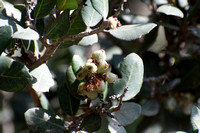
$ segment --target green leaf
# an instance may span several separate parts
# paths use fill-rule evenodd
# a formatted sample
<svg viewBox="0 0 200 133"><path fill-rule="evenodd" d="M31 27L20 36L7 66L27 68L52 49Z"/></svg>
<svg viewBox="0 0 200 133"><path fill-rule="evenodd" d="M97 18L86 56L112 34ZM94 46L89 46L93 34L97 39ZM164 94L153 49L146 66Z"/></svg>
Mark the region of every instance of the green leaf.
<svg viewBox="0 0 200 133"><path fill-rule="evenodd" d="M0 56L2 52L6 49L9 44L10 44L13 31L12 30L11 26L2 26L4 27L0 27L0 39L1 37L0 46Z"/></svg>
<svg viewBox="0 0 200 133"><path fill-rule="evenodd" d="M61 87L59 91L59 96L58 94L60 106L63 111L70 115L75 115L77 112L80 104L80 100L76 99L75 97L71 96L67 87L65 86L67 85L65 85Z"/></svg>
<svg viewBox="0 0 200 133"><path fill-rule="evenodd" d="M150 100L146 101L143 105L142 103L142 114L146 116L152 116L156 115L159 111L159 106L158 101L154 100Z"/></svg>
<svg viewBox="0 0 200 133"><path fill-rule="evenodd" d="M71 95L78 99L83 99L83 97L79 95L78 94L77 92L78 86L80 82L77 80L72 67L71 65L67 68L66 75L66 80L67 88L68 88Z"/></svg>
<svg viewBox="0 0 200 133"><path fill-rule="evenodd" d="M84 5L81 11L81 16L82 14L83 20L84 22L87 26L92 27L96 25L101 21L102 17L93 7L91 3L91 0L87 0L85 7Z"/></svg>
<svg viewBox="0 0 200 133"><path fill-rule="evenodd" d="M44 95L46 94L41 93L41 96L39 98L42 108L51 112L52 113L54 113L54 111L49 102L46 96Z"/></svg>
<svg viewBox="0 0 200 133"><path fill-rule="evenodd" d="M15 92L21 90L25 88L27 84L31 83L33 81L33 77L30 75L28 70L26 66L25 65L10 58L2 56L0 56L0 63L1 61L0 70L0 90L8 91L11 92Z"/></svg>
<svg viewBox="0 0 200 133"><path fill-rule="evenodd" d="M5 26L11 26L14 32L17 32L15 31L23 29L18 23L11 18L3 15L3 14L0 13L0 27ZM4 9L2 12L5 11Z"/></svg>
<svg viewBox="0 0 200 133"><path fill-rule="evenodd" d="M59 16L58 16L51 26L47 31L46 34L47 38L52 39L57 39L63 36L68 34L70 27L69 12L70 11L66 10Z"/></svg>
<svg viewBox="0 0 200 133"><path fill-rule="evenodd" d="M78 8L78 4L76 0L57 0L57 1L56 5L59 10L63 10L67 9L72 10Z"/></svg>
<svg viewBox="0 0 200 133"><path fill-rule="evenodd" d="M121 125L120 124L117 120L113 118L113 119L107 117L108 121L109 121L108 128L111 133L127 133L124 127Z"/></svg>
<svg viewBox="0 0 200 133"><path fill-rule="evenodd" d="M37 92L49 92L50 86L51 88L54 84L54 81L51 74L50 70L49 70L47 65L45 64L43 64L41 65L30 72L30 74L36 78L37 80L37 82L33 84L32 85L33 89Z"/></svg>
<svg viewBox="0 0 200 133"><path fill-rule="evenodd" d="M56 118L56 116L50 112L41 108L35 107L30 109L25 112L25 118L26 122L30 129L34 132L48 132L61 133L65 130L64 125L64 123L58 118Z"/></svg>
<svg viewBox="0 0 200 133"><path fill-rule="evenodd" d="M192 8L190 12L188 18L187 16L187 21L191 21L193 17L196 17L194 16L198 13L200 4L200 0L196 1L198 2L195 2L195 4Z"/></svg>
<svg viewBox="0 0 200 133"><path fill-rule="evenodd" d="M166 14L167 15L171 15L183 18L184 16L183 12L179 9L176 7L169 5L164 5L160 6L157 10L157 12Z"/></svg>
<svg viewBox="0 0 200 133"><path fill-rule="evenodd" d="M39 34L35 31L29 28L25 28L27 29L23 29L19 30L13 34L13 38L25 40L38 40L39 38Z"/></svg>
<svg viewBox="0 0 200 133"><path fill-rule="evenodd" d="M87 36L82 38L82 39L78 44L78 45L85 46L92 45L98 42L98 38L97 34L92 34L94 35Z"/></svg>
<svg viewBox="0 0 200 133"><path fill-rule="evenodd" d="M113 115L115 118L120 124L120 125L125 126L131 124L133 122L140 116L141 112L141 106L138 104L131 102L127 102L123 103L120 109L120 110L117 111L113 113Z"/></svg>
<svg viewBox="0 0 200 133"><path fill-rule="evenodd" d="M109 33L113 36L117 38L122 40L126 40L128 41L136 39L141 37L141 36L146 34L150 32L153 28L157 26L156 24L152 23L149 23L145 24L139 24L129 25L125 25L120 27L115 30L109 30Z"/></svg>
<svg viewBox="0 0 200 133"><path fill-rule="evenodd" d="M109 6L109 0L91 0L92 5L96 11L100 14L101 14L104 19L108 16Z"/></svg>
<svg viewBox="0 0 200 133"><path fill-rule="evenodd" d="M84 62L80 56L78 55L74 55L72 59L72 68L74 73L77 74L77 73L80 69L81 66L84 66Z"/></svg>
<svg viewBox="0 0 200 133"><path fill-rule="evenodd" d="M84 128L85 131L91 132L98 131L96 130L100 129L101 125L101 117L99 115L95 114L91 114L87 116L86 116L81 124L81 127Z"/></svg>
<svg viewBox="0 0 200 133"><path fill-rule="evenodd" d="M34 11L34 15L35 19L37 18L41 18L49 14L54 7L56 3L56 0L38 0L37 4Z"/></svg>
<svg viewBox="0 0 200 133"><path fill-rule="evenodd" d="M143 82L143 78L144 68L142 59L136 54L135 53L131 53L126 57L124 59L121 63L120 65L120 69L122 77L123 78L119 79L115 82L113 87L115 94L122 94L124 89L127 88L128 91L126 92L124 98L123 96L123 101L125 101L129 100L135 96L139 92Z"/></svg>
<svg viewBox="0 0 200 133"><path fill-rule="evenodd" d="M76 17L71 23L70 32L69 30L69 35L73 35L77 34L86 30L86 26L84 22L83 21L81 14L79 13Z"/></svg>
<svg viewBox="0 0 200 133"><path fill-rule="evenodd" d="M193 105L191 113L191 122L193 130L193 131L200 130L200 111L199 107L198 107L194 105Z"/></svg>

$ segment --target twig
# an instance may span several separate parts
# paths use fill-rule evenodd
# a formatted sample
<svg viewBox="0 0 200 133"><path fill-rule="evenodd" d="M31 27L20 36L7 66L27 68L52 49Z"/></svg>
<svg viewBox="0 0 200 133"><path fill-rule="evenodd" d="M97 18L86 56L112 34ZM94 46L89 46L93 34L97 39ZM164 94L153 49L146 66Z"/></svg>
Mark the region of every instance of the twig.
<svg viewBox="0 0 200 133"><path fill-rule="evenodd" d="M66 36L63 37L57 40L56 40L51 44L53 45L48 45L48 48L47 46L46 51L42 57L40 58L35 62L30 64L29 67L30 69L31 67L31 69L36 67L46 62L55 52L59 46L61 44L67 41L71 41L91 35L96 34L101 32L108 27L109 27L110 22L106 20L102 22L101 26L97 28L90 31L88 31L82 32L76 35Z"/></svg>
<svg viewBox="0 0 200 133"><path fill-rule="evenodd" d="M122 100L125 95L125 93L126 93L128 88L126 88L122 91L124 92L120 95L118 105L115 107L110 109L109 112L111 112L112 114L112 112L120 110L122 104Z"/></svg>
<svg viewBox="0 0 200 133"><path fill-rule="evenodd" d="M40 95L40 94L33 90L33 88L29 85L27 85L28 90L33 100L35 107L41 107L41 104L39 99Z"/></svg>
<svg viewBox="0 0 200 133"><path fill-rule="evenodd" d="M84 3L85 2L81 2L78 6L79 7L75 10L74 11L71 16L70 19L70 21L73 21L76 17L80 11Z"/></svg>
<svg viewBox="0 0 200 133"><path fill-rule="evenodd" d="M113 16L113 17L117 17L120 13L120 12L124 10L124 7L123 9L124 3L127 1L125 0L121 0L120 6L117 10Z"/></svg>

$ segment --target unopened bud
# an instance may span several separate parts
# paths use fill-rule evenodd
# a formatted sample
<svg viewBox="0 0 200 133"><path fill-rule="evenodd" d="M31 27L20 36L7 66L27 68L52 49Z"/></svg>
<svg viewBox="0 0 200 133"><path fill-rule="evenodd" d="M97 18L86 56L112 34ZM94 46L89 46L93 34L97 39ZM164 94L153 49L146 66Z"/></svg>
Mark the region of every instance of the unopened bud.
<svg viewBox="0 0 200 133"><path fill-rule="evenodd" d="M102 61L97 64L98 68L97 73L104 73L108 70L106 69L110 70L108 69L109 67L109 65L106 61Z"/></svg>
<svg viewBox="0 0 200 133"><path fill-rule="evenodd" d="M87 63L86 62L85 67L87 70L88 71L93 73L97 71L97 66L93 63Z"/></svg>
<svg viewBox="0 0 200 133"><path fill-rule="evenodd" d="M83 89L86 83L85 82L81 82L78 87L78 91L77 91L79 95L83 95L84 97L85 93L84 89Z"/></svg>
<svg viewBox="0 0 200 133"><path fill-rule="evenodd" d="M98 61L98 63L102 61L105 61L106 57L105 51L102 49L95 51L92 53L92 58L96 60L97 63Z"/></svg>
<svg viewBox="0 0 200 133"><path fill-rule="evenodd" d="M113 83L117 80L118 76L116 74L109 72L106 74L106 79L105 80L109 83Z"/></svg>
<svg viewBox="0 0 200 133"><path fill-rule="evenodd" d="M84 79L87 75L88 73L86 68L82 68L80 71L79 73L78 71L77 78L79 80L80 80Z"/></svg>
<svg viewBox="0 0 200 133"><path fill-rule="evenodd" d="M99 93L102 93L104 90L106 86L105 82L102 80L100 86L95 90Z"/></svg>
<svg viewBox="0 0 200 133"><path fill-rule="evenodd" d="M90 100L94 100L98 97L98 93L95 91L91 91L86 93L87 96Z"/></svg>

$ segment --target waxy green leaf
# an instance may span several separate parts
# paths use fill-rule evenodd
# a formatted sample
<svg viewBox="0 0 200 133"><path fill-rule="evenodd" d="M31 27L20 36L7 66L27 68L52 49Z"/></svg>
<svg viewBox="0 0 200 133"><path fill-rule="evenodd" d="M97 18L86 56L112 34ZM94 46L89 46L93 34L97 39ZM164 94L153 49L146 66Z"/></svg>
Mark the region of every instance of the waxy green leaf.
<svg viewBox="0 0 200 133"><path fill-rule="evenodd" d="M49 111L45 110L41 108L35 107L36 108L32 108L26 111L24 115L25 115L25 119L27 124L32 131L35 132L50 132L61 133L65 130L63 121L62 121Z"/></svg>
<svg viewBox="0 0 200 133"><path fill-rule="evenodd" d="M32 76L33 75L37 80L37 82L33 84L32 83L32 88L37 92L49 92L50 86L51 88L54 84L54 81L52 77L51 73L47 65L45 64L43 64L41 65L30 72Z"/></svg>
<svg viewBox="0 0 200 133"><path fill-rule="evenodd" d="M25 65L10 58L2 56L0 56L0 90L8 91L11 92L15 92L23 89L29 84L32 82L33 82L33 78L29 73L29 71Z"/></svg>
<svg viewBox="0 0 200 133"><path fill-rule="evenodd" d="M169 5L164 5L160 6L157 10L157 12L167 14L165 15L170 15L177 16L183 18L184 16L183 12L179 9L176 7Z"/></svg>
<svg viewBox="0 0 200 133"><path fill-rule="evenodd" d="M38 40L39 38L39 34L35 31L29 28L25 28L27 29L23 29L19 30L13 34L13 38L25 40Z"/></svg>
<svg viewBox="0 0 200 133"><path fill-rule="evenodd" d="M63 36L68 34L70 27L69 12L70 11L66 10L57 18L56 19L48 30L47 30L46 34L47 38L52 39L57 39Z"/></svg>
<svg viewBox="0 0 200 133"><path fill-rule="evenodd" d="M63 10L67 9L72 10L78 8L78 5L77 0L57 0L57 1L56 5L59 10Z"/></svg>
<svg viewBox="0 0 200 133"><path fill-rule="evenodd" d="M60 106L63 111L70 115L75 115L78 110L80 104L80 100L78 99L77 99L71 95L66 85L65 85L61 87L59 91L59 94L58 94Z"/></svg>
<svg viewBox="0 0 200 133"><path fill-rule="evenodd" d="M81 124L81 127L85 129L83 130L85 130L89 132L93 132L98 130L99 128L100 130L101 124L101 117L99 115L95 114L91 114L87 116L86 116Z"/></svg>
<svg viewBox="0 0 200 133"><path fill-rule="evenodd" d="M54 7L56 3L56 0L38 0L37 4L34 11L34 15L35 19L37 18L41 18L49 14Z"/></svg>
<svg viewBox="0 0 200 133"><path fill-rule="evenodd" d="M136 39L142 37L142 35L144 35L150 32L153 28L157 26L156 24L152 23L149 23L145 24L139 24L129 25L125 25L120 27L115 30L109 30L109 33L113 36L119 39L128 41Z"/></svg>
<svg viewBox="0 0 200 133"><path fill-rule="evenodd" d="M191 113L191 121L192 127L194 132L200 130L200 111L199 107L198 107L194 105L193 105Z"/></svg>
<svg viewBox="0 0 200 133"><path fill-rule="evenodd" d="M109 6L109 0L91 0L92 5L96 11L100 14L101 14L104 19L108 16Z"/></svg>
<svg viewBox="0 0 200 133"><path fill-rule="evenodd" d="M121 107L120 110L119 110L115 112L113 112L113 115L115 118L120 124L120 125L125 126L131 124L133 122L140 116L141 112L141 106L138 104L131 102L124 102Z"/></svg>
<svg viewBox="0 0 200 133"><path fill-rule="evenodd" d="M2 52L6 49L9 44L10 44L13 31L12 30L11 26L2 26L4 27L0 27L0 39L1 37L0 46L0 56Z"/></svg>
<svg viewBox="0 0 200 133"><path fill-rule="evenodd" d="M96 25L101 21L102 17L93 7L91 3L91 0L87 0L86 5L85 7L84 5L81 11L81 14L84 22L87 26L92 27Z"/></svg>
<svg viewBox="0 0 200 133"><path fill-rule="evenodd" d="M141 86L142 86L143 80L144 68L142 59L136 54L134 53L132 53L130 54L124 58L120 65L120 70L122 77L123 78L119 79L115 82L113 87L115 94L117 94L121 95L123 92L126 87L127 89L127 93L126 91L124 98L123 96L123 101L125 101L129 100L137 95L140 90Z"/></svg>

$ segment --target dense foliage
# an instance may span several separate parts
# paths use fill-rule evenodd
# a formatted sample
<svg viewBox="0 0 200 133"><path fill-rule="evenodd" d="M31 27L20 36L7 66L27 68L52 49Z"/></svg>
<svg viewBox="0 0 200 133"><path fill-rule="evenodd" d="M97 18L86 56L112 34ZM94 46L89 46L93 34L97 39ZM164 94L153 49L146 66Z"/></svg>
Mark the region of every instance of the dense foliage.
<svg viewBox="0 0 200 133"><path fill-rule="evenodd" d="M200 104L199 100L200 76L200 0L189 1L187 0L121 0L28 0L20 1L10 0L8 1L0 1L0 98L0 131L5 132L74 132L81 131L103 133L125 133L144 132L148 133L173 132L183 131L188 132L197 132L200 128Z"/></svg>

